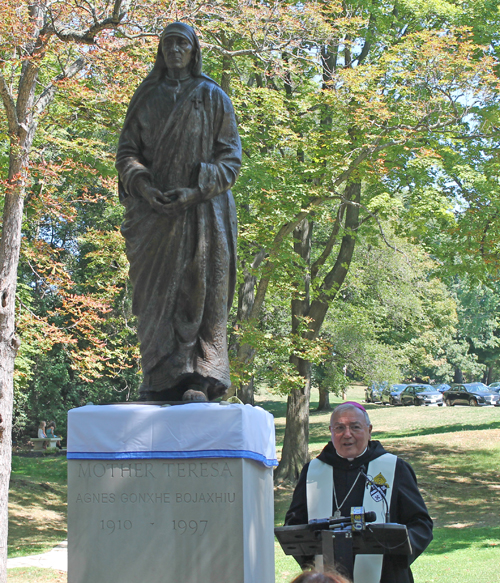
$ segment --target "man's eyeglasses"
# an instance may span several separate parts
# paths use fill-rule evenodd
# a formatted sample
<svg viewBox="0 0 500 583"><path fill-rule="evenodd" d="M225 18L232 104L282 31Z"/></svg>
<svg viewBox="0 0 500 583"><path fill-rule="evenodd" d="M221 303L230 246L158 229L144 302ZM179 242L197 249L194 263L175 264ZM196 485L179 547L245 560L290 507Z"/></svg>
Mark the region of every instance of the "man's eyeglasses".
<svg viewBox="0 0 500 583"><path fill-rule="evenodd" d="M348 427L351 433L360 433L364 431L365 427L360 423L353 423L348 425L340 424L336 424L330 428L336 435L340 435L344 433Z"/></svg>

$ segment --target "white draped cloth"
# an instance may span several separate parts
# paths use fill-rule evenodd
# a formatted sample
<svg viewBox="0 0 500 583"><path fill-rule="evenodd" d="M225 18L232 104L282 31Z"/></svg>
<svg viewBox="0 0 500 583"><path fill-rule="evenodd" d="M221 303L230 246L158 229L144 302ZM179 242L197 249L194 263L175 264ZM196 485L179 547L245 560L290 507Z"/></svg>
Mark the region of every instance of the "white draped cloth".
<svg viewBox="0 0 500 583"><path fill-rule="evenodd" d="M89 405L71 410L68 414L68 434L67 459L183 459L206 458L242 458L251 459L270 467L277 466L274 421L273 416L261 408L248 405L209 403L193 403L185 405L169 406L124 404L110 405Z"/></svg>

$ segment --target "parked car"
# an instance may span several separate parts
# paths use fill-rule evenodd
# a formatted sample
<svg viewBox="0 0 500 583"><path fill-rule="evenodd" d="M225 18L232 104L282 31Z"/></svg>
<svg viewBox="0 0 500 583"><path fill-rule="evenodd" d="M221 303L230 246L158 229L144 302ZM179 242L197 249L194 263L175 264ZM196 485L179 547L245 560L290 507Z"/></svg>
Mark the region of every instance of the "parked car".
<svg viewBox="0 0 500 583"><path fill-rule="evenodd" d="M400 395L402 391L406 388L407 384L393 384L383 389L381 395L381 399L380 399L383 404L396 405L401 405Z"/></svg>
<svg viewBox="0 0 500 583"><path fill-rule="evenodd" d="M440 383L436 384L432 384L432 387L441 393L442 393L446 390L448 390L452 387L448 384L444 383Z"/></svg>
<svg viewBox="0 0 500 583"><path fill-rule="evenodd" d="M400 394L401 405L434 405L443 406L443 397L441 393L428 384L409 384Z"/></svg>
<svg viewBox="0 0 500 583"><path fill-rule="evenodd" d="M489 390L489 388L485 383L481 382L470 382L472 383L467 383L466 386L470 386L480 390Z"/></svg>
<svg viewBox="0 0 500 583"><path fill-rule="evenodd" d="M500 382L492 382L488 387L488 389L498 394L500 393Z"/></svg>
<svg viewBox="0 0 500 583"><path fill-rule="evenodd" d="M381 398L382 391L388 386L388 381L375 381L369 386L365 388L365 402L370 403L380 402Z"/></svg>
<svg viewBox="0 0 500 583"><path fill-rule="evenodd" d="M484 383L466 383L453 385L450 390L443 392L443 398L446 405L451 406L458 405L483 406L489 405L500 406L500 395L490 391Z"/></svg>

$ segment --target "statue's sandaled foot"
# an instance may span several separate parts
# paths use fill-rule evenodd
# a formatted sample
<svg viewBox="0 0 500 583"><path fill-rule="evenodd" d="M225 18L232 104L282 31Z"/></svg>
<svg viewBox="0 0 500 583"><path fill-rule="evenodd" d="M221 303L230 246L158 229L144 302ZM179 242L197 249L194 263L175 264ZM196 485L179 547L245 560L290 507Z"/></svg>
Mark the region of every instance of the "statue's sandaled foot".
<svg viewBox="0 0 500 583"><path fill-rule="evenodd" d="M192 389L187 389L182 396L182 400L186 402L208 402L208 398L203 391Z"/></svg>

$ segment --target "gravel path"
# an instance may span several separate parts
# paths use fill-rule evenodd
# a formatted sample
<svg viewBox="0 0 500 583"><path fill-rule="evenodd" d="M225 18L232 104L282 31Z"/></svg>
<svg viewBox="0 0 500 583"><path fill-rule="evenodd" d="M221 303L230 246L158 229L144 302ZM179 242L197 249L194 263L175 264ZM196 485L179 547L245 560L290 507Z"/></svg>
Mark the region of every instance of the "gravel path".
<svg viewBox="0 0 500 583"><path fill-rule="evenodd" d="M41 554L22 557L11 558L7 560L7 568L26 567L33 567L48 568L67 572L68 567L67 546L67 541L63 541L53 548L51 551Z"/></svg>

